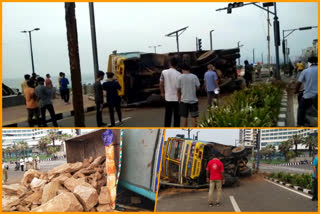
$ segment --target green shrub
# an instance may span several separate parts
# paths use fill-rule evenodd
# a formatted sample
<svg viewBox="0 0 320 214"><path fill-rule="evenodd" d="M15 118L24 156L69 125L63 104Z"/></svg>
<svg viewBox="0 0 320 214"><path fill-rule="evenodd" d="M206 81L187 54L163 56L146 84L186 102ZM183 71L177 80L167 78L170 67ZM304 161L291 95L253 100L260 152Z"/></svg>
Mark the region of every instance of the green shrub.
<svg viewBox="0 0 320 214"><path fill-rule="evenodd" d="M303 188L310 189L312 189L312 174L293 174L280 172L278 173L271 173L269 176L269 177L279 179L277 180L291 184L295 186L299 186Z"/></svg>
<svg viewBox="0 0 320 214"><path fill-rule="evenodd" d="M275 126L277 121L282 95L282 87L279 87L280 84L276 85L270 84L259 84L243 90L235 92L228 100L227 98L225 105L218 107L213 107L208 110L208 116L206 117L204 116L200 124L201 127L266 127Z"/></svg>

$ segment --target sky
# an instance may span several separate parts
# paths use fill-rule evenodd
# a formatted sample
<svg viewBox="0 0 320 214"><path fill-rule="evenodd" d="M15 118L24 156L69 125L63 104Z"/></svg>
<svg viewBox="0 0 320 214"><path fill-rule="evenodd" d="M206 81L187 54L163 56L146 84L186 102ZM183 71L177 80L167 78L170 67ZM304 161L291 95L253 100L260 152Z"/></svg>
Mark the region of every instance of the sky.
<svg viewBox="0 0 320 214"><path fill-rule="evenodd" d="M194 134L195 136L199 130L198 136L198 139L204 141L214 142L226 145L235 145L236 140L240 139L239 138L239 129L192 129L189 137L193 137ZM181 129L166 129L166 131L165 136L166 140L170 137L174 137L178 134L184 134L186 138L187 136L188 138L188 132Z"/></svg>
<svg viewBox="0 0 320 214"><path fill-rule="evenodd" d="M154 52L149 46L162 45L156 51L160 53L176 52L176 41L174 37L166 37L165 35L178 29L188 26L189 28L179 37L180 51L195 51L196 45L196 37L202 38L203 50L210 49L209 31L213 29L213 49L224 49L236 47L239 40L244 45L241 49L241 63L246 59L252 62L252 51L254 47L256 60L261 62L261 53L263 53L265 63L267 54L267 29L266 12L252 5L232 10L232 14L228 14L224 11L217 12L216 9L226 7L228 3L223 3L94 3L99 66L100 70L107 71L108 57L113 51L124 52L138 51L143 52ZM65 72L70 78L70 71L67 45L64 3L8 3L3 3L2 30L3 39L2 43L3 63L2 67L4 83L6 83L6 79L18 78L22 79L24 74L32 72L29 41L28 35L19 31L34 29L38 27L41 30L32 32L32 37L35 71L42 76L49 72L53 76L57 76L59 72ZM76 3L76 12L79 46L80 62L83 82L93 82L93 64L90 25L88 3ZM280 30L308 26L318 26L318 3L304 3L277 3L278 13L280 24ZM288 37L288 44L291 56L300 56L302 49L312 46L312 40L317 38L317 28L307 31L297 31ZM275 60L274 54L273 31L271 26L271 57Z"/></svg>

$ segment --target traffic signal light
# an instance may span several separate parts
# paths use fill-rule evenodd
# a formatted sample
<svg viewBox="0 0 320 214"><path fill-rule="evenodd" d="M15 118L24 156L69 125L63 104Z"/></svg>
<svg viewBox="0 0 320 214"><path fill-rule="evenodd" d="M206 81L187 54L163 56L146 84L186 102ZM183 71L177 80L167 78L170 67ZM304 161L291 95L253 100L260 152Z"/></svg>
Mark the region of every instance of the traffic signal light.
<svg viewBox="0 0 320 214"><path fill-rule="evenodd" d="M236 2L232 3L229 3L227 9L227 13L230 14L232 13L232 8L242 7L244 4L243 2Z"/></svg>
<svg viewBox="0 0 320 214"><path fill-rule="evenodd" d="M272 2L265 2L264 4L263 2L263 7L269 7L274 6L274 3Z"/></svg>
<svg viewBox="0 0 320 214"><path fill-rule="evenodd" d="M285 47L286 49L285 44L285 40L283 40L282 43L282 51L284 55L285 53Z"/></svg>
<svg viewBox="0 0 320 214"><path fill-rule="evenodd" d="M198 41L198 50L200 50L201 52L202 48L202 39L199 38Z"/></svg>

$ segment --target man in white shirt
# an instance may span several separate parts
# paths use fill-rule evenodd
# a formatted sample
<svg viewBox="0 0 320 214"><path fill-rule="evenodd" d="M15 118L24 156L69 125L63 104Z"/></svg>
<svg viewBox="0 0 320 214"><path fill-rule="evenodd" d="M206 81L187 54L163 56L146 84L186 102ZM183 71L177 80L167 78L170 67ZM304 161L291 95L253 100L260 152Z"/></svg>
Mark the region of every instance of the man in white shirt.
<svg viewBox="0 0 320 214"><path fill-rule="evenodd" d="M28 161L29 165L29 169L33 169L33 160L32 156L29 156Z"/></svg>
<svg viewBox="0 0 320 214"><path fill-rule="evenodd" d="M181 73L176 70L178 63L178 58L175 56L171 56L170 59L170 68L162 71L160 79L160 86L161 96L165 98L165 122L164 126L167 127L171 127L172 114L173 112L174 122L173 126L175 127L179 127L180 125L179 105L178 101L177 88L177 80Z"/></svg>
<svg viewBox="0 0 320 214"><path fill-rule="evenodd" d="M20 159L20 163L21 171L24 171L24 159L22 156Z"/></svg>

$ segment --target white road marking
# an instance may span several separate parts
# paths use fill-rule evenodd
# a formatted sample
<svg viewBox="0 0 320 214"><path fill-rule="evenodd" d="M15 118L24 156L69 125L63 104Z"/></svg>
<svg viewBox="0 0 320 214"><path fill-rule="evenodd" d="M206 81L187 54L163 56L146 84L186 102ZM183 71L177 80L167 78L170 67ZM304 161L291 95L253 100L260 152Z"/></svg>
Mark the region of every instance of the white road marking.
<svg viewBox="0 0 320 214"><path fill-rule="evenodd" d="M235 212L241 212L241 211L236 201L235 200L234 196L229 196L230 198L230 200L234 209Z"/></svg>
<svg viewBox="0 0 320 214"><path fill-rule="evenodd" d="M266 181L273 184L283 188L287 190L291 191L295 193L310 199L312 199L312 197L297 191L284 186L273 182L266 179L264 180Z"/></svg>

